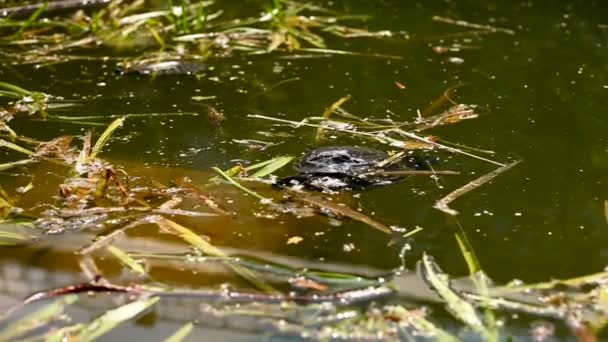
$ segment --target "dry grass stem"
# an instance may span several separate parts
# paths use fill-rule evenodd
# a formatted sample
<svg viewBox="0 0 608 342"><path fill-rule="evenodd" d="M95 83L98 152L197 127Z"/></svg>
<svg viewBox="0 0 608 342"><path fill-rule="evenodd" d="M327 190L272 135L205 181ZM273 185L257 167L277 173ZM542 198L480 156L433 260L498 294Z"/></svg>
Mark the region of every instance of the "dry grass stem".
<svg viewBox="0 0 608 342"><path fill-rule="evenodd" d="M457 215L458 211L451 209L448 205L453 201L465 194L490 181L499 175L510 169L521 162L521 159L494 170L478 178L455 190L436 202L437 203L433 206L437 209L451 215Z"/></svg>

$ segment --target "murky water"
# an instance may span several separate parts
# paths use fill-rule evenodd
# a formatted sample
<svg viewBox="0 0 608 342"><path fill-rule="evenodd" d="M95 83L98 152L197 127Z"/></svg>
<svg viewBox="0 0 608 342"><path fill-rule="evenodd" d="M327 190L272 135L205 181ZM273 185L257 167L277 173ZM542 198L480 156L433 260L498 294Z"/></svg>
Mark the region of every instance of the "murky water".
<svg viewBox="0 0 608 342"><path fill-rule="evenodd" d="M0 79L23 87L71 99L85 98L81 104L61 110L66 115L95 115L137 113L194 112L200 116L130 118L111 141L103 155L132 174L147 175L164 183L185 176L200 184L213 175L212 165L225 169L237 162L249 164L285 154L298 156L315 144L315 129L278 126L269 121L251 118L252 113L298 121L308 116L318 116L333 102L349 93L353 98L342 107L357 115L412 121L449 87L462 85L454 95L459 102L481 106L482 117L424 132L451 142L496 152L490 158L505 163L522 158L520 165L451 204L461 214L457 217L475 249L486 273L498 283L518 278L528 282L577 276L600 271L608 264L606 217L603 202L608 199L606 176L608 169L608 118L608 34L605 3L584 1L461 2L345 1L328 4L334 10L371 15L367 28L403 32L390 38L330 39L331 48L399 56L395 59L367 56L309 55L294 59L285 54L208 59L209 68L199 76L115 76L115 62L70 62L38 67L2 64ZM325 217L269 219L255 214L264 210L232 187L216 188L215 195L223 201L233 200L240 213L234 218L216 218L179 221L208 237L215 246L235 248L242 254L270 253L305 260L389 270L399 265L400 244L387 246L390 238L360 222L345 220L337 228ZM460 171L462 175L440 177L437 182L427 176L413 176L397 184L346 194L342 200L386 224L409 228L423 227L410 241L412 249L406 255L407 266L413 268L423 252L430 253L449 275L466 275L466 266L454 237L454 222L432 207L437 199L494 168L492 164L445 152L432 152L442 160L437 168ZM1 250L2 263L46 273L48 277L67 271L77 279L79 270L73 255L48 243L43 247ZM177 272L168 264L155 267L154 277L189 286L216 285L226 282L240 283L232 274ZM82 134L82 125L15 119L10 126L21 134L44 140L63 134ZM435 15L514 30L512 34L501 32L470 34L473 29L432 20ZM33 205L40 196L54 196L53 180L45 179L25 201ZM324 144L366 144L377 148L383 145L331 134ZM1 175L7 187L25 184L29 176ZM42 279L29 292L69 283ZM271 143L263 151L241 143L247 138ZM219 124L207 116L210 104L227 118ZM235 1L220 4L235 12L243 4ZM252 184L258 192L271 194L279 190ZM299 244L286 244L291 235L304 238ZM292 173L290 166L279 172L283 177ZM53 170L41 169L40 174L53 174ZM153 239L155 233L140 233ZM201 101L196 97L213 96Z"/></svg>

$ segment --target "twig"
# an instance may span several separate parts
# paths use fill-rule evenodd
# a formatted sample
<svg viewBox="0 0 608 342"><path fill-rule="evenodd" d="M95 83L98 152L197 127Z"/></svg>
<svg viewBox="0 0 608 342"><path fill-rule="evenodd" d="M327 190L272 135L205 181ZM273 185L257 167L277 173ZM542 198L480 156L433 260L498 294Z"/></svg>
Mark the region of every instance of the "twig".
<svg viewBox="0 0 608 342"><path fill-rule="evenodd" d="M327 108L325 110L322 115L323 118L329 119L329 118L334 111L344 103L350 100L351 99L351 95L347 95L342 97L333 103ZM323 128L318 128L315 137L315 142L318 142L323 139L324 133L324 132Z"/></svg>
<svg viewBox="0 0 608 342"><path fill-rule="evenodd" d="M446 23L469 28L478 29L484 30L492 32L499 32L508 34L512 35L516 33L510 29L501 28L488 25L483 25L469 22L462 20L458 20L450 18L439 16L434 16L431 18L435 21Z"/></svg>
<svg viewBox="0 0 608 342"><path fill-rule="evenodd" d="M397 140L387 137L379 137L375 134L348 129L342 129L334 127L322 125L312 124L302 121L298 122L255 114L249 114L248 117L262 119L290 124L296 127L305 126L319 128L358 135L371 137L371 138L385 142L390 141L401 142ZM461 154L499 166L504 166L504 164L482 157L451 147L444 145L423 137L418 136L418 135L400 130L389 130L397 133L412 139L424 142L448 151Z"/></svg>
<svg viewBox="0 0 608 342"><path fill-rule="evenodd" d="M442 170L405 170L401 171L378 171L366 174L364 176L371 175L393 176L402 175L460 175L460 171Z"/></svg>
<svg viewBox="0 0 608 342"><path fill-rule="evenodd" d="M302 195L294 197L299 201L314 205L321 209L325 209L330 211L335 214L345 216L357 221L364 223L375 229L380 231L386 234L392 234L392 230L385 225L368 217L368 216L361 213L346 206L339 206L338 204L327 201L317 196Z"/></svg>
<svg viewBox="0 0 608 342"><path fill-rule="evenodd" d="M84 293L88 292L105 293L126 293L136 295L151 295L163 297L186 297L213 300L223 300L228 303L249 302L279 303L289 301L305 304L324 303L331 303L339 306L343 306L385 298L395 293L393 288L386 286L372 286L323 294L314 293L301 295L293 293L283 294L269 294L249 292L203 290L173 289L144 285L120 285L104 282L103 283L94 281L66 286L34 293L26 298L20 306L44 299L52 298L72 293Z"/></svg>
<svg viewBox="0 0 608 342"><path fill-rule="evenodd" d="M403 235L404 240L405 239L410 237L423 230L423 228L421 227L416 227L414 230L407 232Z"/></svg>
<svg viewBox="0 0 608 342"><path fill-rule="evenodd" d="M497 176L508 170L522 161L519 160L503 166L474 180L459 188L450 193L435 203L434 208L439 210L451 215L456 215L459 213L456 210L449 208L448 204L463 195L469 192L490 181Z"/></svg>
<svg viewBox="0 0 608 342"><path fill-rule="evenodd" d="M392 131L403 136L416 140L427 143L442 149L452 152L461 154L496 165L503 167L505 164L500 163L484 157L478 156L468 152L438 143L427 138L416 135L416 134L397 129Z"/></svg>

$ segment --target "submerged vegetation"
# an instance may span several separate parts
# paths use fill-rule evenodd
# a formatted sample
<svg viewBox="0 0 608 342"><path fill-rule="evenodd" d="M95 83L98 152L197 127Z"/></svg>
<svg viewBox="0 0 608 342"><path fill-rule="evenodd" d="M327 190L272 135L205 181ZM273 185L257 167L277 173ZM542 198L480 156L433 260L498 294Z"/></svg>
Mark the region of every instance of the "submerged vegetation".
<svg viewBox="0 0 608 342"><path fill-rule="evenodd" d="M492 151L451 143L426 131L476 118L490 110L455 100L460 85L448 89L437 100L410 120L364 116L347 110L351 96L341 97L317 115L294 120L271 114L248 114L245 119L295 131L310 130L316 143L330 142L329 136L343 137L361 144L373 144L390 151L377 167L400 161L411 153L456 155L486 164L488 173L465 180L460 171L433 165L427 170L375 170L385 177L457 177L461 184L433 201L453 227L453 235L469 275L453 280L427 252L417 262L417 273L405 268L405 259L421 228L405 229L360 207L353 193L277 186L278 175L287 175L295 156L277 155L260 162L241 162L211 167L201 180L182 177L163 181L106 157L104 151L124 133L124 123L141 117L151 121L169 117L174 120L200 114L179 111L80 116L62 115L58 109L73 107L86 108L86 102L22 88L14 84L0 81L0 146L9 158L0 164L0 171L29 174L31 180L22 186L0 189L0 248L22 247L59 250L77 263L81 273L77 281L40 288L2 316L0 340L93 340L178 298L197 304L193 312L165 341L181 341L201 325L249 333L273 334L316 339L362 339L417 340L422 337L442 341L476 338L489 341L508 340L514 335L509 329L519 314L534 322L530 329L530 337L539 341L565 327L581 341L594 341L608 323L608 272L533 284L518 282L495 284L485 274L474 247L451 204L519 164ZM235 19L226 15L218 1L169 1L167 6L152 6L145 1L110 1L67 1L9 8L0 20L0 57L16 65L33 64L47 65L77 60L115 60L126 74L198 73L213 58L267 54L292 58L334 54L397 59L401 57L366 51L350 51L329 46L332 39L407 37L403 32L373 31L358 27L367 17L344 15L317 5L280 0L265 3L261 15ZM403 266L384 271L284 257L279 253L255 254L214 244L215 236L204 236L199 228L211 224L228 230L232 221L243 217L250 221L260 218L278 220L321 218L336 226L351 219L381 236L386 246L399 246ZM82 135L62 134L49 140L24 135L11 124L16 120L66 123L84 128ZM218 275L219 282L196 279L197 287L162 273L167 269ZM510 30L440 18L444 22L491 33L514 34ZM69 311L83 301L101 310L85 320ZM287 232L286 245L298 245L304 238ZM425 290L424 295L410 290L412 283ZM99 49L116 49L106 55L91 53ZM214 118L219 126L224 118L219 113ZM114 299L96 304L95 298ZM62 245L55 236L67 237ZM440 321L438 314L450 317Z"/></svg>

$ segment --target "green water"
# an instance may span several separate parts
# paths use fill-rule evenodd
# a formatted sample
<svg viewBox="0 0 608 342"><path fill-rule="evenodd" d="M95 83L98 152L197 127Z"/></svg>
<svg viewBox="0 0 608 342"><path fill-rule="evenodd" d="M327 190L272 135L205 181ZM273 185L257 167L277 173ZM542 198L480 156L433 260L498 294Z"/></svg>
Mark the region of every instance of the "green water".
<svg viewBox="0 0 608 342"><path fill-rule="evenodd" d="M1 63L0 80L67 98L85 98L81 105L61 110L67 115L89 115L162 112L196 112L204 115L192 117L129 119L111 142L103 156L143 169L163 170L162 181L188 175L201 182L212 175L211 166L227 168L236 162L253 163L283 154L298 155L314 145L315 129L276 126L271 122L247 117L251 113L296 120L320 115L327 106L349 93L353 98L343 108L359 116L411 121L451 86L462 85L454 95L461 102L480 106L481 117L427 131L443 140L496 152L490 158L505 163L522 158L521 164L450 205L460 212L458 219L476 251L484 271L496 282L507 282L515 278L530 282L578 276L601 271L608 263L606 218L604 208L607 193L608 150L606 109L608 105L608 29L597 25L608 24L605 15L607 6L600 1L501 1L440 1L418 2L390 1L342 1L325 5L350 14L369 14L368 29L404 32L389 38L328 39L331 48L399 56L398 60L366 56L311 56L267 55L209 59L210 70L196 76L120 77L113 73L116 62L71 62L39 67ZM245 252L270 252L306 260L350 264L385 270L399 266L400 244L387 247L389 237L361 223L345 220L339 228L331 226L326 217L265 219L252 213L263 210L229 187L216 195L240 202L241 212L234 220L214 219L193 224L198 233L209 236L216 246L233 247ZM440 197L493 169L495 165L445 152L432 152L441 159L438 168L462 172L460 176L442 176L437 183L427 176L415 176L390 186L355 192L357 198L345 200L383 223L408 228L423 227L409 242L412 248L406 255L407 266L413 268L424 252L430 253L448 274L461 277L468 272L454 237L454 222L432 206ZM10 126L23 135L47 139L63 134L82 134L82 125L15 119ZM435 15L511 29L514 33L461 34L472 29L431 20ZM178 285L220 284L230 277L198 279L194 276L164 269L158 273ZM234 140L255 139L278 143L262 151L250 149ZM227 118L218 126L206 117L206 103L213 106ZM323 144L359 144L363 141L338 135ZM435 52L432 47L459 45L461 51ZM222 2L229 12L238 12L242 2ZM298 245L286 245L287 237L296 235L304 238ZM3 175L2 182L14 184L26 178ZM266 137L260 131L289 133L288 137ZM14 252L2 253L3 260L18 262ZM47 261L42 268L53 271L62 268ZM192 96L215 96L212 100L194 101ZM102 50L102 54L121 55L125 52ZM293 172L288 168L279 171L282 176ZM247 6L258 6L257 2L247 1ZM380 149L389 147L365 142Z"/></svg>

